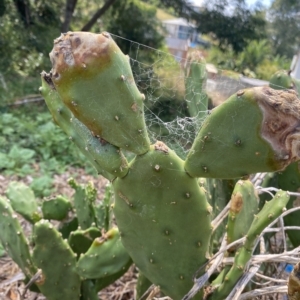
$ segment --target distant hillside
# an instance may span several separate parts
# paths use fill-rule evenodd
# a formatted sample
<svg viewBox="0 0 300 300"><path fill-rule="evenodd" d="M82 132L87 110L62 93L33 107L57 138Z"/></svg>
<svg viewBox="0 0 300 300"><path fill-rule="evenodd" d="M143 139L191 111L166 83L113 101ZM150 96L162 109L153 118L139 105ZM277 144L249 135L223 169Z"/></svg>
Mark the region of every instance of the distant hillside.
<svg viewBox="0 0 300 300"><path fill-rule="evenodd" d="M168 13L163 10L158 8L157 10L156 17L160 20L162 21L172 19L176 19L176 17L175 16Z"/></svg>

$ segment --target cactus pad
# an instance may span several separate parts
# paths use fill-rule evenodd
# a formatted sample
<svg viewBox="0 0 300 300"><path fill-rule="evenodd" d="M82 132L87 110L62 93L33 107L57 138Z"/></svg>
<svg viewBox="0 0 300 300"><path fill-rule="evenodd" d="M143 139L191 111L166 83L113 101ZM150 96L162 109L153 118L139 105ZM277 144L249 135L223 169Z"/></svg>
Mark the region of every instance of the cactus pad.
<svg viewBox="0 0 300 300"><path fill-rule="evenodd" d="M101 236L101 233L99 229L95 227L91 227L85 230L81 230L79 229L71 232L68 239L69 244L74 252L79 256L81 253L85 253L90 247L95 239Z"/></svg>
<svg viewBox="0 0 300 300"><path fill-rule="evenodd" d="M62 239L61 235L53 226L49 221L41 220L34 225L34 236L35 246L33 252L33 260L37 267L42 270L42 279L36 282L42 293L46 296L48 300L58 300L65 299L80 300L80 286L81 282L79 276L76 272L76 256L72 251L66 241Z"/></svg>
<svg viewBox="0 0 300 300"><path fill-rule="evenodd" d="M117 228L113 228L99 238L95 239L91 246L86 253L82 254L79 259L77 265L77 271L80 276L84 278L95 279L110 276L117 273L123 269L127 266L129 261L132 261L130 257L121 242L119 232Z"/></svg>
<svg viewBox="0 0 300 300"><path fill-rule="evenodd" d="M245 236L250 227L255 215L258 211L258 203L259 201L258 196L251 181L247 180L239 180L236 185L233 192L231 199L230 211L229 211L227 227L227 243L229 244ZM232 251L233 249L228 250Z"/></svg>
<svg viewBox="0 0 300 300"><path fill-rule="evenodd" d="M32 189L21 182L14 182L14 181L9 184L5 195L9 198L11 206L14 210L25 218L28 222L35 223L41 219L40 213L38 211L38 204Z"/></svg>
<svg viewBox="0 0 300 300"><path fill-rule="evenodd" d="M146 129L143 112L143 102L144 96L138 90L135 84L128 57L124 55L108 33L95 34L84 32L68 32L54 41L54 47L50 55L52 66L50 76L56 90L64 102L78 119L88 127L96 137L100 137L118 147L140 154L147 152L150 144Z"/></svg>
<svg viewBox="0 0 300 300"><path fill-rule="evenodd" d="M42 74L42 86L40 90L53 117L55 123L59 125L61 128L75 144L79 149L88 159L96 169L98 173L110 180L117 176L123 177L127 172L127 161L118 148L114 146L102 139L95 137L89 129L75 117L69 109L65 106L56 90L54 88L51 78L44 71Z"/></svg>
<svg viewBox="0 0 300 300"><path fill-rule="evenodd" d="M55 220L61 220L65 219L68 215L68 213L71 209L71 205L70 201L62 196L58 196L56 197L48 200L44 200L41 207L44 219Z"/></svg>
<svg viewBox="0 0 300 300"><path fill-rule="evenodd" d="M206 200L206 196L199 186L197 180L192 178L185 172L182 160L171 150L161 142L157 142L146 154L136 157L134 161L130 163L130 170L124 178L117 178L113 183L115 195L115 204L114 211L120 231L123 244L131 257L143 274L156 285L159 285L162 291L175 300L183 297L193 285L193 277L198 268L206 261L206 254L211 233L210 218L211 209Z"/></svg>
<svg viewBox="0 0 300 300"><path fill-rule="evenodd" d="M291 90L284 91L272 89L268 87L258 87L240 91L212 111L203 124L186 159L185 168L192 177L237 178L257 172L266 172L284 169L290 163L299 159L300 134L298 130L300 121L300 102L295 92Z"/></svg>
<svg viewBox="0 0 300 300"><path fill-rule="evenodd" d="M70 178L68 182L73 189L75 189L74 200L74 206L77 214L78 222L79 225L81 229L86 229L90 227L94 224L96 224L95 219L95 213L93 203L95 202L96 198L96 191L94 188L92 183L90 183L86 186L77 184L74 179Z"/></svg>
<svg viewBox="0 0 300 300"><path fill-rule="evenodd" d="M36 273L37 269L33 264L30 255L28 243L25 237L22 229L16 215L13 211L11 206L8 200L0 196L0 241L8 254L18 265L24 273L26 277L30 278Z"/></svg>
<svg viewBox="0 0 300 300"><path fill-rule="evenodd" d="M191 117L196 117L201 120L205 118L207 114L208 104L208 97L205 91L206 82L207 78L206 67L206 63L200 51L194 51L188 56L187 63L185 69L185 98L187 101L188 110Z"/></svg>

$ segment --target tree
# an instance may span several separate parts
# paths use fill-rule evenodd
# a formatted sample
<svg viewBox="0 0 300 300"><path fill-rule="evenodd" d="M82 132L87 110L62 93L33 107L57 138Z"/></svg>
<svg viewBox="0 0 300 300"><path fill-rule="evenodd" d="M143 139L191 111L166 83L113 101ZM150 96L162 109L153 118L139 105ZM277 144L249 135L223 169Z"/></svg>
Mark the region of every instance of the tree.
<svg viewBox="0 0 300 300"><path fill-rule="evenodd" d="M223 0L210 0L205 5L205 7L197 20L199 31L205 34L210 34L213 39L217 42L219 47L224 50L231 46L236 53L240 52L243 50L250 40L261 39L266 37L266 28L265 30L266 23L264 16L259 10L251 11L247 6L244 0L237 0L233 1Z"/></svg>
<svg viewBox="0 0 300 300"><path fill-rule="evenodd" d="M282 56L286 56L290 58L299 50L300 46L300 2L297 0L275 0L272 4L269 14L270 20L270 37L273 43L274 48L276 53Z"/></svg>
<svg viewBox="0 0 300 300"><path fill-rule="evenodd" d="M110 13L105 16L104 20L105 30L123 38L118 40L118 44L124 53L128 54L130 52L131 42L129 41L135 41L153 48L159 48L162 46L164 39L162 26L156 17L156 9L155 7L136 0L123 0L121 4L120 2L114 4Z"/></svg>

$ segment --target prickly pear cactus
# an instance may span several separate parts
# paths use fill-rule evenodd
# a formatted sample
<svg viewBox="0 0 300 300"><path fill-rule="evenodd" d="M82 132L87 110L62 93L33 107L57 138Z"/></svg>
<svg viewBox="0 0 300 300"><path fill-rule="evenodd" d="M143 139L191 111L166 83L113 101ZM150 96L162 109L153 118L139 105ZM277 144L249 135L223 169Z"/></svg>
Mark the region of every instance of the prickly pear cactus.
<svg viewBox="0 0 300 300"><path fill-rule="evenodd" d="M128 266L125 258L129 255L148 282L158 285L163 293L175 300L183 298L194 285L194 276L205 272L203 266L213 251L211 245L212 228L211 217L213 208L215 216L225 205L230 193L223 191L221 199L217 199L217 188L225 186L229 182L222 179L238 179L259 172L273 172L282 170L300 159L299 148L300 102L295 90L276 90L267 86L242 90L233 95L206 117L184 162L174 151L161 142L155 141L150 145L143 110L143 100L145 96L140 93L134 81L128 56L124 55L108 33L95 34L83 32L68 32L55 40L51 54L52 70L48 73L42 72L42 92L55 121L74 141L99 172L111 180L115 199L113 209L119 229L121 240L109 231L77 251L80 255L77 265L77 271L86 281L101 276L92 283L83 281L82 290L97 290L121 274ZM256 238L284 209L289 199L288 193L281 191L256 214L257 196L250 181L245 180L238 183L232 195L232 204L228 224L228 243L246 235L245 244L230 254L234 257L234 265L223 270L211 286L211 299L222 300L226 298L245 270L254 250ZM73 242L86 234L82 230L88 230L95 225L107 229L112 220L101 215L110 212L110 203L98 207L87 190L79 185L74 184L78 198L74 202L81 231L74 232ZM207 111L207 100L201 96L205 80L204 63L197 65L190 61L185 93L198 96L190 100L192 116L201 115L197 110ZM92 268L97 262L105 263L113 252L116 257L116 269L104 267L96 271ZM122 154L131 152L136 155L129 164ZM193 299L202 299L203 289L198 292ZM64 234L68 235L70 225L66 223Z"/></svg>
<svg viewBox="0 0 300 300"><path fill-rule="evenodd" d="M207 78L206 67L206 63L200 51L193 51L189 56L186 63L185 70L185 97L187 101L188 105L188 110L191 117L196 117L200 120L203 121L207 114L208 101L208 97L205 91L206 82Z"/></svg>
<svg viewBox="0 0 300 300"><path fill-rule="evenodd" d="M101 220L98 227L91 226L84 230L79 227L78 220L76 216L69 220L67 214L75 211L72 203L78 202L83 213L79 218L81 223L86 226L86 211L95 211L96 192L91 184L85 186L79 185L72 179L71 181L75 189L74 200L70 201L63 197L59 196L43 201L40 206L31 189L23 184L13 183L8 187L7 194L12 200L0 196L0 242L7 254L18 264L25 276L25 281L28 282L35 277L34 285L35 291L39 291L50 300L62 299L71 300L98 299L97 292L112 283L124 274L132 264L132 260L120 241L118 228L113 228L106 232L105 228L112 224L102 220L111 220L111 210L102 210L101 215ZM17 212L33 224L33 236L26 238L17 216ZM42 211L43 219L33 221L32 217L36 211ZM18 207L17 203L22 203L23 199L30 199L28 204L23 207ZM108 204L110 191L107 190L105 203ZM62 222L57 227L58 219ZM89 274L93 274L91 282ZM30 208L29 203L34 203ZM28 240L33 241L30 245ZM102 240L101 244L98 239ZM82 256L79 260L80 253ZM24 191L24 194L19 191Z"/></svg>

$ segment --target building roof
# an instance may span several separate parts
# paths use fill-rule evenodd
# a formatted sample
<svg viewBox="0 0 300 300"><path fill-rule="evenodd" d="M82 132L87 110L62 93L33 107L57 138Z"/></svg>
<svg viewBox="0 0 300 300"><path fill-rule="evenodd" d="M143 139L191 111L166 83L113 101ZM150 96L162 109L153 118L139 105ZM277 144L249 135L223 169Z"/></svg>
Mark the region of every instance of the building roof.
<svg viewBox="0 0 300 300"><path fill-rule="evenodd" d="M164 24L168 24L175 25L191 27L196 28L196 26L192 23L188 22L186 19L182 18L178 18L176 19L172 19L163 21Z"/></svg>

